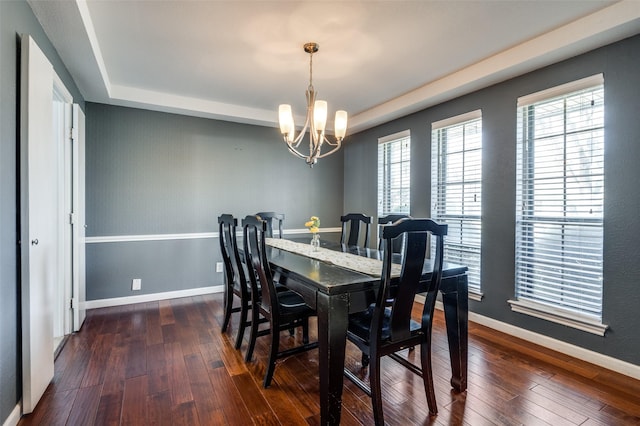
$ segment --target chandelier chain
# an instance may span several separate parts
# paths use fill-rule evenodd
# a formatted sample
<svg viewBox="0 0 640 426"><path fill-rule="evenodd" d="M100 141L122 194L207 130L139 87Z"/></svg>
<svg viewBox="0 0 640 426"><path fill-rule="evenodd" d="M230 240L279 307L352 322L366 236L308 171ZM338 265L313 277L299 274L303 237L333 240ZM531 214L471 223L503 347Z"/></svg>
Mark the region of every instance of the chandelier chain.
<svg viewBox="0 0 640 426"><path fill-rule="evenodd" d="M312 78L313 69L312 67L313 53L310 53L309 70L309 88L312 89L313 89Z"/></svg>

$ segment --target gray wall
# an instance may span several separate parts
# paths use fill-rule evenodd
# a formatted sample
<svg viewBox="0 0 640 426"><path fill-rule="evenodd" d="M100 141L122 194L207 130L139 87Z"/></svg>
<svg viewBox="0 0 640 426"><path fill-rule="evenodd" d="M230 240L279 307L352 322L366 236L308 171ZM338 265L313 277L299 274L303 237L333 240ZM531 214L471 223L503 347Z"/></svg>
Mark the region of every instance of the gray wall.
<svg viewBox="0 0 640 426"><path fill-rule="evenodd" d="M240 216L260 210L283 210L287 215L286 228L300 228L310 215L320 216L324 227L337 227L339 214L350 211L376 212L376 138L409 128L412 132L412 215L428 217L430 200L430 126L433 121L478 108L483 110L484 153L483 302L469 302L474 312L640 365L640 317L636 314L640 301L640 257L636 242L640 229L640 199L636 185L640 180L640 122L638 116L640 93L640 35L612 45L349 137L342 153L322 160L313 170L287 153L275 129L257 127L87 103L87 237L130 235L215 232L217 215L225 211ZM598 337L511 312L505 301L513 296L515 172L515 101L518 96L604 71L606 103L604 321L612 327L605 338ZM0 294L0 422L5 422L21 395L17 214L18 34L29 33L35 38L76 100L84 107L80 94L25 1L0 0ZM197 239L122 243L93 243L87 245L88 299L131 295L130 278L143 278L143 294L221 283L222 276L211 271L219 256L215 239Z"/></svg>
<svg viewBox="0 0 640 426"><path fill-rule="evenodd" d="M337 227L342 213L343 183L343 155L339 152L322 160L312 169L288 152L277 129L91 103L87 103L86 164L87 237L127 236L206 233L217 232L217 215L230 213L239 218L261 211L278 211L286 214L285 229L301 229L311 215L320 216L323 227ZM224 274L215 272L215 261L221 261L218 239L210 238L153 241L97 242L87 244L87 300L180 290L222 284ZM142 278L142 291L131 292L132 278Z"/></svg>
<svg viewBox="0 0 640 426"><path fill-rule="evenodd" d="M17 166L18 126L18 104L19 84L18 80L19 62L19 36L24 33L30 34L48 58L76 101L84 109L84 102L75 85L25 0L16 1L0 0L0 7L0 295L0 424L5 421L18 402L21 396L21 358L19 309L20 301L18 275L18 248L16 243L19 238L17 230L17 183L18 170Z"/></svg>
<svg viewBox="0 0 640 426"><path fill-rule="evenodd" d="M430 131L432 122L482 108L483 130L483 183L482 282L484 298L481 302L470 301L470 308L473 312L635 364L640 365L640 317L637 313L640 305L640 248L637 243L640 232L640 199L638 185L640 181L640 115L640 34L622 41L554 65L424 110L352 136L345 148L345 210L376 213L376 174L377 138L410 128L412 145L411 208L413 216L430 216ZM511 311L506 301L514 296L516 103L518 97L597 73L605 73L605 168L604 245L604 290L603 321L611 327L604 338Z"/></svg>

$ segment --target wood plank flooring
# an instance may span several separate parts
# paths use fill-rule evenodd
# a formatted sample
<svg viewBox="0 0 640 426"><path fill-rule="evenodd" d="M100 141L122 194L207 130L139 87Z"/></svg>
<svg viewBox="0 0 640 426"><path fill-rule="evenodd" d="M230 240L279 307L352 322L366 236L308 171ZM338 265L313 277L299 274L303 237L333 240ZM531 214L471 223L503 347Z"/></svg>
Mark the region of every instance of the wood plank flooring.
<svg viewBox="0 0 640 426"><path fill-rule="evenodd" d="M221 334L222 294L210 295L91 310L81 331L71 336L56 361L54 380L33 413L22 418L18 425L319 425L317 350L278 361L272 386L268 390L261 387L268 347L268 337L259 338L253 362L245 363L243 358L247 343L238 351L234 349L237 321L236 314L229 334ZM433 363L439 415L429 417L421 379L391 360L383 360L383 388L385 419L389 425L435 424L445 425L640 425L640 382L587 363L471 323L469 339L469 389L461 394L453 393L449 384L450 370L442 313L437 311L433 333ZM373 419L369 398L345 378L342 425L372 425ZM359 368L360 353L349 343L347 350L347 367L366 375ZM301 338L282 333L281 342L286 347ZM417 349L406 356L419 360ZM315 321L311 328L315 339ZM413 312L418 316L418 305Z"/></svg>

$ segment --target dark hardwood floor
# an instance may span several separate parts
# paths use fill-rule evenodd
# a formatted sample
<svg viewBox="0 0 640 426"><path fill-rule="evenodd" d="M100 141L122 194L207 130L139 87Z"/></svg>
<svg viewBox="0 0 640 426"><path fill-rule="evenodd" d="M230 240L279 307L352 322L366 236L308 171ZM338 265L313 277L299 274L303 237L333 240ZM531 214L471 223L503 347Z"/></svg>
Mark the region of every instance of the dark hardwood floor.
<svg viewBox="0 0 640 426"><path fill-rule="evenodd" d="M317 350L280 360L277 366L273 383L269 390L261 387L268 337L258 339L253 362L246 364L243 359L246 341L240 352L233 348L237 322L232 323L231 334L221 334L222 294L211 295L91 310L80 333L71 335L56 361L54 380L33 413L21 419L19 425L247 425L318 425L319 421ZM469 338L469 384L466 393L454 394L449 384L450 370L442 313L437 311L433 334L433 363L439 415L429 418L421 379L391 360L384 360L383 388L385 419L389 425L432 424L461 425L621 425L640 424L640 382L621 375L472 323ZM345 378L342 425L372 425L373 421L369 398ZM347 345L347 365L358 371L360 355L353 345ZM282 332L282 345L289 345L296 338ZM417 350L407 355L419 360Z"/></svg>

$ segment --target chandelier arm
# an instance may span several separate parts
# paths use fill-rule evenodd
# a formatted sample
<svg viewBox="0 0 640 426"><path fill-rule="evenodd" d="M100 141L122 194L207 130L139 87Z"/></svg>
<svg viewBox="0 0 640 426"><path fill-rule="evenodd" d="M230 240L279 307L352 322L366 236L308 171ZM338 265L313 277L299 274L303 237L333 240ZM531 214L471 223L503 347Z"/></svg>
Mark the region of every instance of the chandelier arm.
<svg viewBox="0 0 640 426"><path fill-rule="evenodd" d="M287 144L294 148L297 148L300 144L303 139L306 132L309 127L310 122L309 118L309 114L307 114L307 115L304 126L303 127L296 138L291 143L287 142Z"/></svg>
<svg viewBox="0 0 640 426"><path fill-rule="evenodd" d="M284 140L290 153L302 159L306 159L307 157L304 155L300 153L287 142L286 137Z"/></svg>
<svg viewBox="0 0 640 426"><path fill-rule="evenodd" d="M307 90L306 94L307 102L307 110L306 114L305 123L295 140L287 144L294 148L298 148L303 139L308 128L312 133L314 129L313 114L313 105L315 98L315 92L311 85ZM303 158L307 158L307 156L303 156Z"/></svg>
<svg viewBox="0 0 640 426"><path fill-rule="evenodd" d="M314 164L318 154L321 150L322 141L319 137L319 135L316 129L316 125L314 115L314 106L316 97L316 93L313 87L310 74L310 83L306 93L307 103L307 120L309 123L309 154L306 158L307 164Z"/></svg>
<svg viewBox="0 0 640 426"><path fill-rule="evenodd" d="M339 144L329 151L317 156L316 158L323 158L330 155L335 152L339 150L341 146L340 144Z"/></svg>
<svg viewBox="0 0 640 426"><path fill-rule="evenodd" d="M314 131L310 133L310 153L309 158L312 159L317 158L321 152L322 146L322 141L323 135L318 136L318 133Z"/></svg>
<svg viewBox="0 0 640 426"><path fill-rule="evenodd" d="M342 142L342 139L335 139L335 142L333 142L325 136L323 136L324 138L324 142L331 146L336 146L340 147Z"/></svg>

